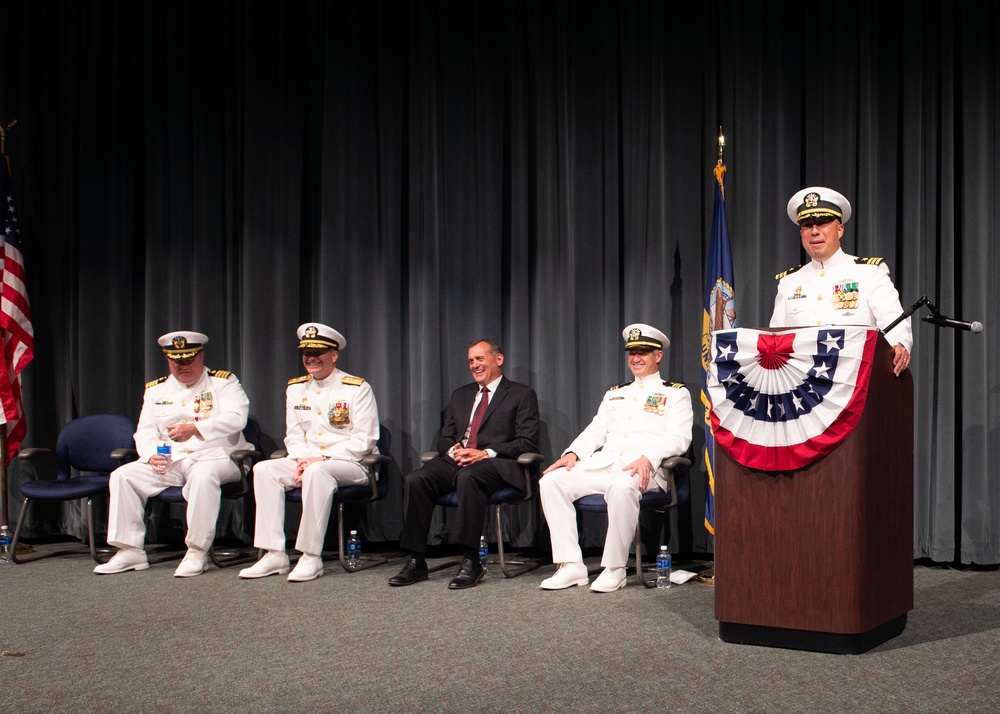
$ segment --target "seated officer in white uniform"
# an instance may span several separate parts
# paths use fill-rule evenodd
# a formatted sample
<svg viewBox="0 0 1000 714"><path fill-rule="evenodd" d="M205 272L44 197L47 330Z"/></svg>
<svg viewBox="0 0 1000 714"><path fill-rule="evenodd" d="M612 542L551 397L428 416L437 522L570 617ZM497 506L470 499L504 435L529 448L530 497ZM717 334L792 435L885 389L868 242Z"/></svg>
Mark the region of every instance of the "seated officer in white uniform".
<svg viewBox="0 0 1000 714"><path fill-rule="evenodd" d="M607 390L592 422L569 446L559 459L545 470L539 485L540 498L551 537L553 562L560 564L557 573L540 584L541 589L553 590L586 585L589 580L579 543L576 512L573 502L588 494L604 494L608 512L608 527L602 561L604 570L591 586L593 592L614 592L625 585L627 561L639 514L639 500L644 492L666 490L668 484L659 465L665 457L685 454L691 444L693 415L690 394L683 384L662 381L659 366L669 341L664 333L646 324L636 323L625 328L622 334L628 354L628 365L636 379Z"/></svg>
<svg viewBox="0 0 1000 714"><path fill-rule="evenodd" d="M874 325L883 330L903 313L898 293L890 277L888 268L880 257L856 257L845 253L840 247L845 225L852 215L850 202L840 193L826 187L809 187L797 192L788 202L787 213L792 222L798 224L802 245L812 261L777 275L778 286L773 313L770 322L770 327L787 327L821 325ZM884 336L894 348L893 369L897 376L909 366L913 338L910 318L907 317Z"/></svg>
<svg viewBox="0 0 1000 714"><path fill-rule="evenodd" d="M249 401L238 379L231 372L204 368L204 348L208 340L204 334L184 331L165 334L157 340L167 357L170 374L147 383L137 429L134 439L139 458L118 468L111 473L108 537L108 543L121 549L106 563L95 567L94 572L104 574L147 569L149 565L143 546L145 538L144 512L147 499L172 486L182 486L187 506L187 554L173 574L178 577L198 576L207 569L207 553L213 542L221 497L221 484L240 480L240 471L229 455L235 450L252 448L243 438L242 431L247 422ZM158 445L169 446L169 458L158 452Z"/></svg>
<svg viewBox="0 0 1000 714"><path fill-rule="evenodd" d="M302 488L302 513L295 546L302 554L287 580L297 582L314 580L324 573L321 556L334 494L340 485L366 484L367 470L358 463L363 457L376 451L379 423L376 401L370 385L362 378L347 374L336 368L339 352L347 343L342 334L323 324L311 322L300 326L297 331L303 366L308 374L289 380L286 392L286 457L260 462L253 468L256 506L255 547L268 551L257 563L239 573L240 578L256 578L289 573L290 562L285 550L286 539L284 530L285 492L296 487Z"/></svg>

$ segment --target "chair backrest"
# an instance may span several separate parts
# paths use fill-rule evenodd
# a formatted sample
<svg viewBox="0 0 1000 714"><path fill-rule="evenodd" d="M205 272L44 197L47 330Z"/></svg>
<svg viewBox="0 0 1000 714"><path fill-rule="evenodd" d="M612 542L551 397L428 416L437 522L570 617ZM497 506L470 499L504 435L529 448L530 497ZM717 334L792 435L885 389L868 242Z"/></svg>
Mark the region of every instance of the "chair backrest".
<svg viewBox="0 0 1000 714"><path fill-rule="evenodd" d="M244 439L252 445L256 450L260 450L261 446L260 439L261 431L260 426L258 421L252 417L249 417L247 421L246 425L242 431Z"/></svg>
<svg viewBox="0 0 1000 714"><path fill-rule="evenodd" d="M687 502L690 496L690 470L693 466L692 467L684 466L678 466L674 471L674 480L677 493L677 505L681 505Z"/></svg>
<svg viewBox="0 0 1000 714"><path fill-rule="evenodd" d="M390 455L391 441L391 432L383 423L378 426L380 430L376 445L379 453L388 456ZM389 486L389 480L386 475L387 464L381 464L379 468L381 472L377 483L378 499L382 499L387 495Z"/></svg>
<svg viewBox="0 0 1000 714"><path fill-rule="evenodd" d="M109 456L113 450L120 448L134 448L133 436L136 429L135 423L129 418L122 415L108 414L96 414L77 418L68 423L60 432L57 440L56 453L58 471L57 479L62 480L69 479L74 469L79 472L94 473L109 473L121 464Z"/></svg>

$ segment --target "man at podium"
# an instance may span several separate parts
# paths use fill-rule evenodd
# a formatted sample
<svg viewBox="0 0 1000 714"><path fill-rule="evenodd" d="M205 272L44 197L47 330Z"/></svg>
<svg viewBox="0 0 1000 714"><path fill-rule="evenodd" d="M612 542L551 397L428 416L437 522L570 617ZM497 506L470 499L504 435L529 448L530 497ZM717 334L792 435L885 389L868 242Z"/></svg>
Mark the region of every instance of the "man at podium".
<svg viewBox="0 0 1000 714"><path fill-rule="evenodd" d="M792 196L787 205L787 213L792 222L798 224L803 247L811 261L777 275L778 287L770 327L796 327L831 324L848 325L876 325L882 330L903 313L898 293L890 277L888 268L881 257L858 257L846 254L840 247L845 225L852 215L851 203L841 194L829 188L816 186L802 189ZM908 316L885 335L893 350L893 372L897 377L909 366L912 343L911 321Z"/></svg>

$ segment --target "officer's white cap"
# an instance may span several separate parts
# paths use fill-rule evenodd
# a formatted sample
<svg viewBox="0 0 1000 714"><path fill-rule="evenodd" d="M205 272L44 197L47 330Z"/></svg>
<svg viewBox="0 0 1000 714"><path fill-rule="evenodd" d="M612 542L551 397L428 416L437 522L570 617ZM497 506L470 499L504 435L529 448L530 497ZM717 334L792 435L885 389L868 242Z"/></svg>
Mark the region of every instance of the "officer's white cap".
<svg viewBox="0 0 1000 714"><path fill-rule="evenodd" d="M624 328L622 333L622 337L625 341L625 350L629 350L635 348L645 348L657 350L663 350L669 347L669 340L663 332L649 325L641 323L633 323Z"/></svg>
<svg viewBox="0 0 1000 714"><path fill-rule="evenodd" d="M326 325L316 322L308 322L299 326L296 333L299 340L299 349L335 349L339 351L346 346L346 340L340 332Z"/></svg>
<svg viewBox="0 0 1000 714"><path fill-rule="evenodd" d="M787 205L787 214L792 222L798 224L803 220L809 218L838 218L843 225L849 220L852 214L851 205L847 198L838 192L826 187L814 186L800 190L792 196Z"/></svg>
<svg viewBox="0 0 1000 714"><path fill-rule="evenodd" d="M164 354L170 359L178 360L191 358L203 350L204 345L208 342L208 337L202 333L189 331L173 331L165 334L158 338L158 343L163 349Z"/></svg>

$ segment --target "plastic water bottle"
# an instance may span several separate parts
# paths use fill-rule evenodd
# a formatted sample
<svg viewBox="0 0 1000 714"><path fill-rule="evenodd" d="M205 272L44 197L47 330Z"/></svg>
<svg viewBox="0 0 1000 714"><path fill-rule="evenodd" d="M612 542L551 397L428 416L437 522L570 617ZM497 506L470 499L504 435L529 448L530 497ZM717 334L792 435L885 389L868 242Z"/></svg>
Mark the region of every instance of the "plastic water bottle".
<svg viewBox="0 0 1000 714"><path fill-rule="evenodd" d="M667 545L662 545L656 559L656 573L657 571L656 585L658 589L665 589L671 587L672 558Z"/></svg>
<svg viewBox="0 0 1000 714"><path fill-rule="evenodd" d="M0 528L0 563L7 563L11 562L11 554L12 535L5 523Z"/></svg>
<svg viewBox="0 0 1000 714"><path fill-rule="evenodd" d="M351 530L346 545L346 554L347 564L350 569L354 569L358 567L359 561L361 554L361 542L356 530Z"/></svg>
<svg viewBox="0 0 1000 714"><path fill-rule="evenodd" d="M166 460L167 464L171 464L172 455L172 451L170 442L160 442L157 446L157 455L163 456Z"/></svg>
<svg viewBox="0 0 1000 714"><path fill-rule="evenodd" d="M481 536L479 548L479 559L484 575L488 569L486 569L489 552L489 548L484 536Z"/></svg>

